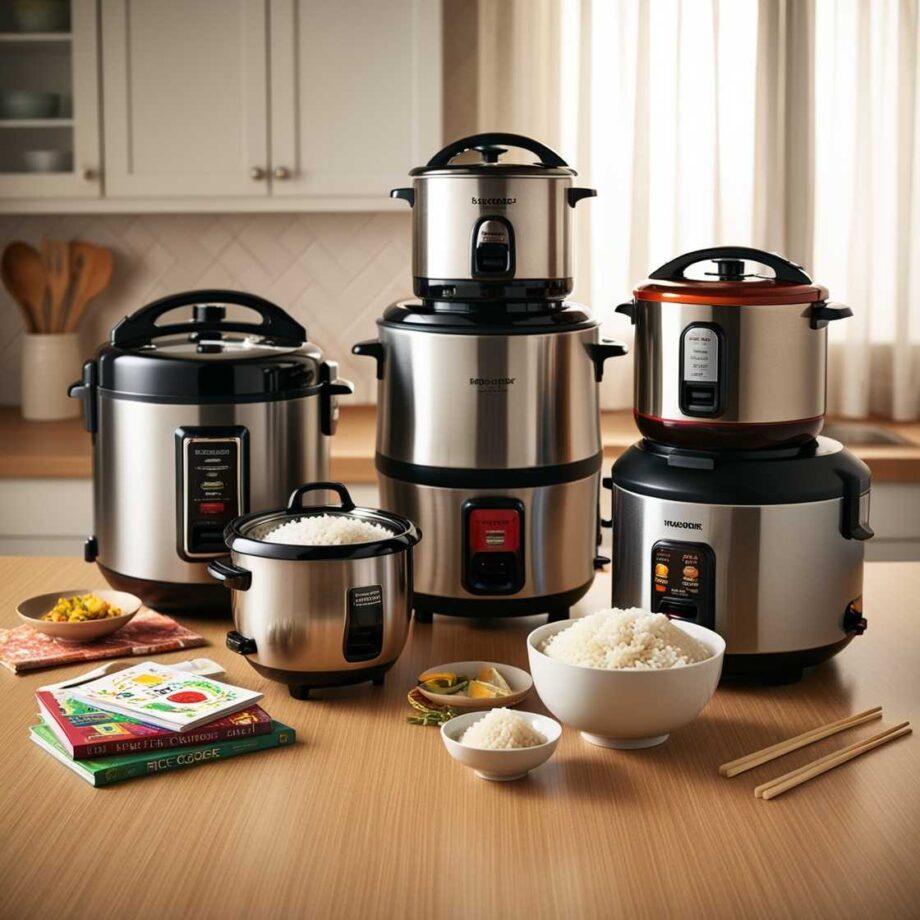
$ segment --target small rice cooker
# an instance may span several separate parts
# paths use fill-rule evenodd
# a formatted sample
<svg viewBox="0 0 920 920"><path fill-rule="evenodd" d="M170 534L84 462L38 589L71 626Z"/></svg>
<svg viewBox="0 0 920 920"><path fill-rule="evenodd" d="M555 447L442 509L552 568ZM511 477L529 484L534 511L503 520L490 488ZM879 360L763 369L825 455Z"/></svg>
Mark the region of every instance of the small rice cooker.
<svg viewBox="0 0 920 920"><path fill-rule="evenodd" d="M422 535L410 520L390 512L356 507L344 485L330 481L303 485L292 493L286 509L244 515L229 522L223 534L231 555L210 562L209 574L230 589L235 629L227 634L227 647L243 655L261 675L289 685L291 696L306 700L311 689L347 685L369 681L381 686L386 671L394 664L405 644L411 619L413 550ZM281 525L315 516L326 516L379 525L391 535L367 542L313 545L271 542L272 532ZM327 490L338 494L341 504L302 506L305 494Z"/></svg>

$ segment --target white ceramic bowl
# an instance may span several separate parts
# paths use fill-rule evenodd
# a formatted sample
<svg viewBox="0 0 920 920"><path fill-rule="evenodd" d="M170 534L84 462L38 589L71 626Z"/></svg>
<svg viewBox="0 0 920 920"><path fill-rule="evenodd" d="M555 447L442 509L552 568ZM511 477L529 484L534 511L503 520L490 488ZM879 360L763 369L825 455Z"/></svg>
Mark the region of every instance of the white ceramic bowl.
<svg viewBox="0 0 920 920"><path fill-rule="evenodd" d="M585 740L600 746L625 749L650 747L664 742L671 732L686 725L698 716L716 690L720 677L726 642L716 633L694 623L673 620L674 625L702 643L712 652L712 657L694 664L661 670L612 670L571 665L548 657L539 649L550 636L572 625L571 620L543 625L529 634L527 644L531 672L537 692L546 706L562 723L580 730Z"/></svg>
<svg viewBox="0 0 920 920"><path fill-rule="evenodd" d="M29 598L18 605L17 612L20 619L36 630L59 639L77 642L92 641L113 633L125 626L134 616L141 607L141 600L133 594L103 589L85 589L60 591ZM122 616L79 622L58 622L41 620L42 616L53 608L59 598L83 595L91 593L122 609Z"/></svg>
<svg viewBox="0 0 920 920"><path fill-rule="evenodd" d="M60 103L60 96L55 93L51 93L26 90L9 90L0 92L0 117L7 119L36 119L51 118L57 116Z"/></svg>
<svg viewBox="0 0 920 920"><path fill-rule="evenodd" d="M25 150L22 155L27 172L42 173L70 172L72 168L72 155L70 151L64 150Z"/></svg>
<svg viewBox="0 0 920 920"><path fill-rule="evenodd" d="M503 676L511 689L511 695L490 699L473 699L455 694L440 694L429 691L419 686L419 692L434 703L456 709L471 710L485 710L497 707L509 708L522 702L533 688L533 681L530 674L523 670L503 663L480 661L449 662L429 668L423 673L448 672L464 675L476 675L484 667L494 667Z"/></svg>
<svg viewBox="0 0 920 920"><path fill-rule="evenodd" d="M547 739L545 743L529 748L494 750L472 747L462 743L458 740L470 725L485 716L482 712L467 712L441 725L441 736L445 746L452 758L473 769L479 778L496 781L508 781L522 778L548 760L555 750L562 733L561 725L553 719L534 713L517 711L517 715L529 722L532 727Z"/></svg>

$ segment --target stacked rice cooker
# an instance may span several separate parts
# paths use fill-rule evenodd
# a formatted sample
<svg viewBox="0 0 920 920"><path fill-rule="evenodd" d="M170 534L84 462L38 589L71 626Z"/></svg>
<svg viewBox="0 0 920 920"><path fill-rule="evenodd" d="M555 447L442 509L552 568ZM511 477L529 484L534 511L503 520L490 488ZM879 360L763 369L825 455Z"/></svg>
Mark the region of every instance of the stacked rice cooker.
<svg viewBox="0 0 920 920"><path fill-rule="evenodd" d="M597 391L606 359L626 353L620 343L599 340L599 323L586 308L563 300L572 291L571 234L574 207L594 190L573 187L574 170L556 153L533 139L511 134L482 134L453 142L412 173L414 184L391 193L413 206L413 265L415 300L392 304L378 322L378 338L356 345L353 352L376 359L378 384L377 467L383 507L415 521L426 535L416 554L414 607L417 620L430 622L433 612L476 617L544 613L561 619L594 581L599 532L598 499L602 455ZM527 162L508 162L509 147L522 151Z"/></svg>
<svg viewBox="0 0 920 920"><path fill-rule="evenodd" d="M726 639L725 676L752 676L780 682L801 678L802 669L835 655L867 627L862 608L863 542L873 535L868 523L870 476L868 468L838 442L819 436L825 415L827 324L851 315L849 308L827 301L828 293L795 264L776 254L732 245L687 253L661 267L635 289L633 300L617 308L635 324L635 419L644 439L627 450L614 465L608 485L613 491L613 606L639 606L712 627Z"/></svg>

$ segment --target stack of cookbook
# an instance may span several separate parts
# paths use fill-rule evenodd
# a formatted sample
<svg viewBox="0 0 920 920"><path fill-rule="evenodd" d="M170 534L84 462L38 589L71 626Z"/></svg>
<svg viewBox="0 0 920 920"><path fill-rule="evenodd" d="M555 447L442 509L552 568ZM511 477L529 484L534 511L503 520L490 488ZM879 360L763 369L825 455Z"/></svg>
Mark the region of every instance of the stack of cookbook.
<svg viewBox="0 0 920 920"><path fill-rule="evenodd" d="M147 661L90 681L68 686L51 685L36 692L41 721L30 729L31 740L91 784L99 786L290 744L295 740L295 730L272 719L258 704L263 695L191 672Z"/></svg>

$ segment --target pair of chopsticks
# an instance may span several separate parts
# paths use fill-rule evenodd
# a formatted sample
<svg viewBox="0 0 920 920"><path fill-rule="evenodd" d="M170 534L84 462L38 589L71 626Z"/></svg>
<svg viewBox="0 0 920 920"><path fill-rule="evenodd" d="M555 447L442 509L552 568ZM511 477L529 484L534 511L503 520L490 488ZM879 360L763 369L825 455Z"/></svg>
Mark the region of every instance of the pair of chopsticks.
<svg viewBox="0 0 920 920"><path fill-rule="evenodd" d="M910 722L905 721L886 730L856 742L758 786L754 790L755 797L769 800L819 776L830 770L911 732ZM729 778L769 762L798 749L848 729L882 717L882 707L878 706L814 729L719 766L719 774Z"/></svg>

